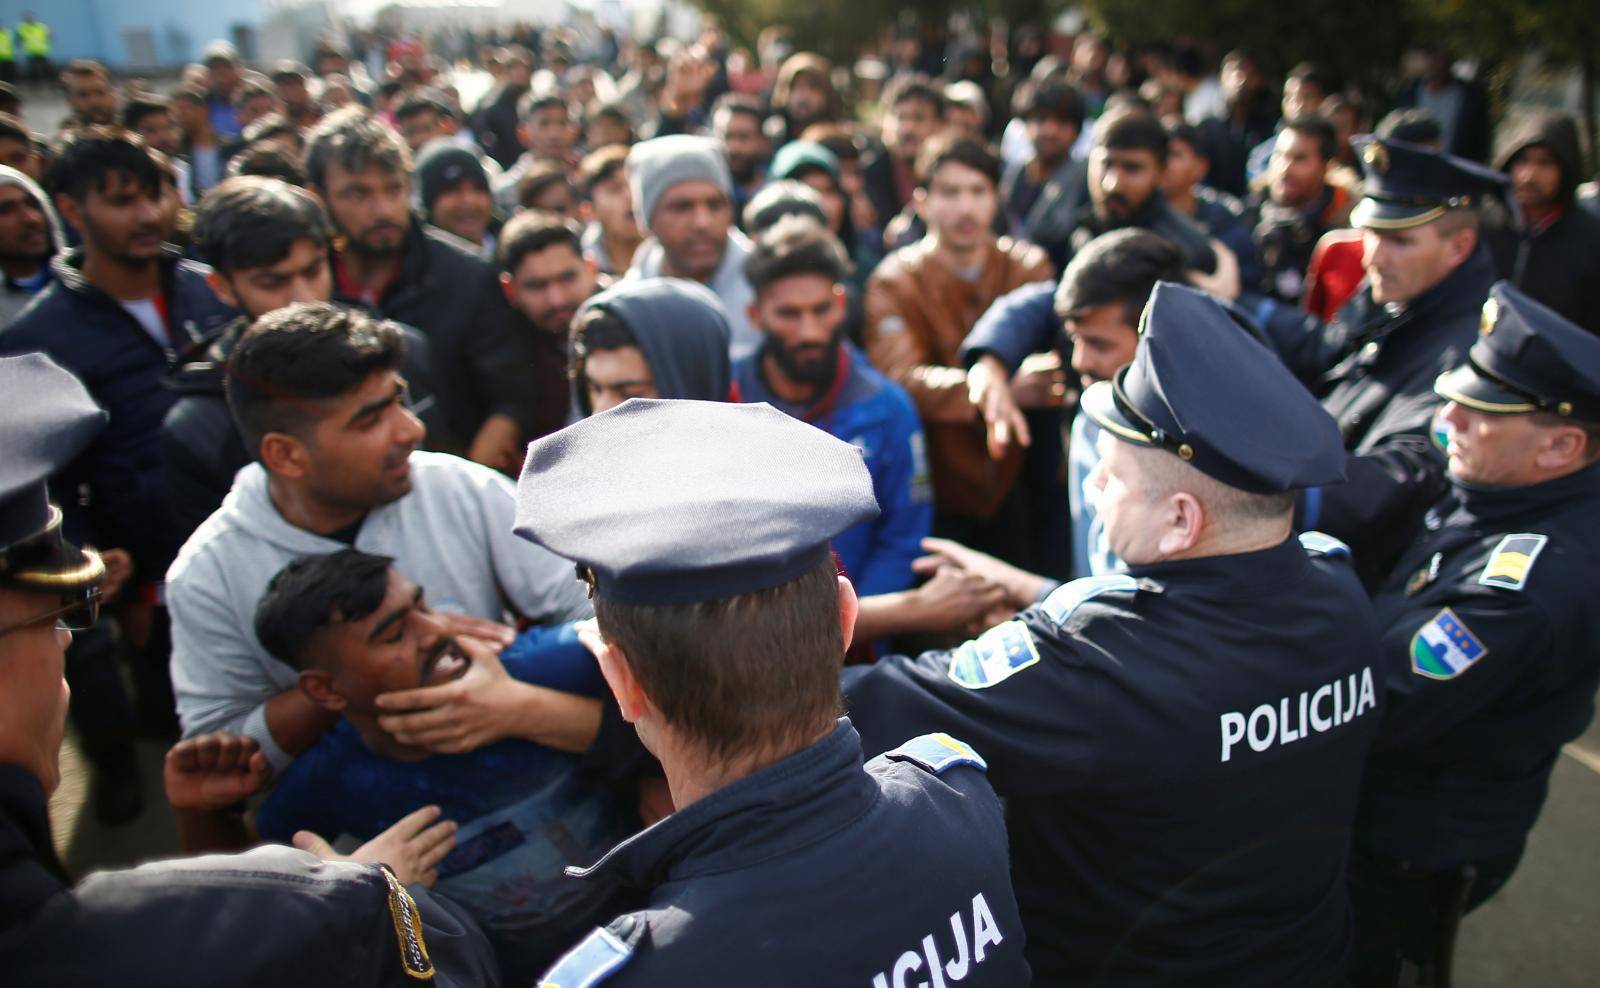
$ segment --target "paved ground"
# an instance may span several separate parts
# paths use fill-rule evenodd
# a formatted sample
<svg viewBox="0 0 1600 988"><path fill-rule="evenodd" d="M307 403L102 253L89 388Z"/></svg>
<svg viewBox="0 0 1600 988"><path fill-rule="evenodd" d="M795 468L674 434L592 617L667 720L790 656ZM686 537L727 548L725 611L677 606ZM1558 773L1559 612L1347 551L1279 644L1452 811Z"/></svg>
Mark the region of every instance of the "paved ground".
<svg viewBox="0 0 1600 988"><path fill-rule="evenodd" d="M1600 821L1600 727L1593 726L1558 762L1548 803L1517 874L1501 893L1464 922L1458 952L1456 988L1502 988L1513 985L1538 985L1544 988L1592 988L1600 979L1600 938L1594 932L1600 920L1600 855L1597 851L1597 825ZM160 784L161 746L147 741L138 745L146 799L145 813L130 826L106 829L81 810L87 793L87 771L70 741L63 755L64 782L51 807L57 842L70 869L79 874L97 867L116 866L176 853L172 816L162 797ZM24 94L29 122L35 129L50 130L66 111L57 94L29 88ZM463 97L481 84L476 78L462 80ZM153 81L157 89L169 88L170 80Z"/></svg>

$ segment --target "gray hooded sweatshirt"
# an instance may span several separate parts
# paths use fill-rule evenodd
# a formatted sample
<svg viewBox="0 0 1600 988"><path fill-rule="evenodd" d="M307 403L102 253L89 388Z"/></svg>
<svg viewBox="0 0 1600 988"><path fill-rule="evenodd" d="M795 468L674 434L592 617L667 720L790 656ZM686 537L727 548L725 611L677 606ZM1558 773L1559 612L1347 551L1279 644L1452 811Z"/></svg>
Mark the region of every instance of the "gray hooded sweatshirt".
<svg viewBox="0 0 1600 988"><path fill-rule="evenodd" d="M0 185L13 185L21 187L40 205L49 226L51 252L58 250L66 243L63 226L50 200L39 186L27 175L11 167L0 165ZM9 324L49 282L50 265L48 256L41 263L42 278L36 286L31 288L17 284L8 276L0 276L0 327Z"/></svg>
<svg viewBox="0 0 1600 988"><path fill-rule="evenodd" d="M265 701L296 684L298 672L269 655L254 633L254 612L269 580L293 558L343 549L345 544L289 524L271 502L264 467L254 462L240 470L222 506L186 541L168 572L166 590L172 625L172 679L184 736L222 730L255 738L278 770L293 759L274 742L265 722ZM508 609L541 624L588 618L593 611L570 563L512 534L516 490L507 477L455 456L418 451L410 456L412 491L398 500L370 510L353 544L358 550L393 557L398 572L427 591L430 608L500 621Z"/></svg>

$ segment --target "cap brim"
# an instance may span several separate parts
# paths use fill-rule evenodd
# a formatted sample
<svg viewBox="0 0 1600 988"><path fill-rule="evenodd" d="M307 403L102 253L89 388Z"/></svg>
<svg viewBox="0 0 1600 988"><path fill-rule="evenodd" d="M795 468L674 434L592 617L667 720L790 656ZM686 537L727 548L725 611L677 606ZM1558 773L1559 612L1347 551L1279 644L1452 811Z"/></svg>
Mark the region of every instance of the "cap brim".
<svg viewBox="0 0 1600 988"><path fill-rule="evenodd" d="M1113 386L1110 381L1097 381L1082 393L1079 405L1080 411L1121 440L1138 445L1147 446L1153 445L1148 436L1143 432L1118 409L1114 395Z"/></svg>
<svg viewBox="0 0 1600 988"><path fill-rule="evenodd" d="M1536 411L1537 407L1518 394L1479 374L1469 363L1440 375L1433 384L1435 393L1448 400L1468 408L1492 414L1518 414Z"/></svg>
<svg viewBox="0 0 1600 988"><path fill-rule="evenodd" d="M1424 207L1370 198L1362 198L1350 214L1350 225L1355 228L1364 228L1382 230L1404 229L1418 226L1437 220L1446 210L1442 205Z"/></svg>

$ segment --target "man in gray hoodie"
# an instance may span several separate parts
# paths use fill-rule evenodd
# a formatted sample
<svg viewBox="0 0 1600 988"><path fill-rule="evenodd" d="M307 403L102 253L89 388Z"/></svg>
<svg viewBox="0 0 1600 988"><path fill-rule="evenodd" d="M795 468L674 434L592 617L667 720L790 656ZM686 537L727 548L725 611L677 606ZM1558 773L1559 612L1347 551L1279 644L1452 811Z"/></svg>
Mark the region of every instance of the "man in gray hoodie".
<svg viewBox="0 0 1600 988"><path fill-rule="evenodd" d="M456 457L417 450L426 430L406 406L402 334L397 325L324 303L299 303L262 317L238 342L230 359L226 398L256 462L240 471L221 507L188 539L167 575L167 593L173 621L172 676L184 735L223 731L251 736L280 769L317 739L334 720L296 689L296 671L268 654L255 634L252 616L269 579L293 558L349 546L394 558L399 572L430 587L432 607L450 623L453 634L508 642L512 632L499 622L511 614L542 624L588 617L590 604L567 562L509 537L516 491L503 475ZM433 736L506 738L547 716L548 695L521 688L507 677L480 675L462 686L459 702L430 710L425 718Z"/></svg>
<svg viewBox="0 0 1600 988"><path fill-rule="evenodd" d="M0 327L7 324L51 281L49 258L65 240L59 218L48 198L32 179L17 169L0 165L0 271L4 277L0 284Z"/></svg>

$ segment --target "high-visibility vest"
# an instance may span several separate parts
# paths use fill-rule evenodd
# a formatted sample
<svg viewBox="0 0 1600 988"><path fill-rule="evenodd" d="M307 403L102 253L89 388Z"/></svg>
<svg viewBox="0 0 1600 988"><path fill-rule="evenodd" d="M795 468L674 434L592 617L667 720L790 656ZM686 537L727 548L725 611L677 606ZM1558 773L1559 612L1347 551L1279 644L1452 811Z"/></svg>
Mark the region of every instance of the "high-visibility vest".
<svg viewBox="0 0 1600 988"><path fill-rule="evenodd" d="M15 61L15 54L14 37L11 30L0 26L0 61Z"/></svg>
<svg viewBox="0 0 1600 988"><path fill-rule="evenodd" d="M43 22L20 22L17 27L17 33L21 40L26 53L31 56L47 56L50 52L50 29Z"/></svg>

